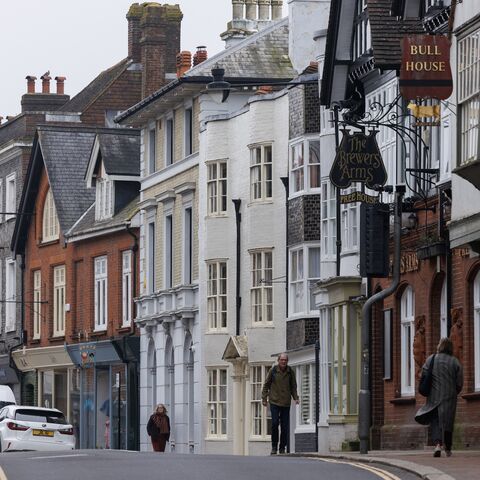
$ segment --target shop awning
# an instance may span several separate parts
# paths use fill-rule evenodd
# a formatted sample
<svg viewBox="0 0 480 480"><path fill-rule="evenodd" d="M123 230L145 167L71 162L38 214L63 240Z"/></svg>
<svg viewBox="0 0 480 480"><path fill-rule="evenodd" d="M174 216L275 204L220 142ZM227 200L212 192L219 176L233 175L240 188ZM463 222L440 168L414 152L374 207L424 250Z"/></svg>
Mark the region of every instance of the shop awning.
<svg viewBox="0 0 480 480"><path fill-rule="evenodd" d="M109 364L113 363L124 362L121 348L118 347L116 340L103 340L101 341L87 342L71 345L67 345L66 348L72 362L79 367L85 367L100 364Z"/></svg>
<svg viewBox="0 0 480 480"><path fill-rule="evenodd" d="M13 351L12 354L13 359L18 369L23 372L38 369L48 369L46 368L73 366L73 364L63 345L59 346L45 347L26 349L27 348Z"/></svg>

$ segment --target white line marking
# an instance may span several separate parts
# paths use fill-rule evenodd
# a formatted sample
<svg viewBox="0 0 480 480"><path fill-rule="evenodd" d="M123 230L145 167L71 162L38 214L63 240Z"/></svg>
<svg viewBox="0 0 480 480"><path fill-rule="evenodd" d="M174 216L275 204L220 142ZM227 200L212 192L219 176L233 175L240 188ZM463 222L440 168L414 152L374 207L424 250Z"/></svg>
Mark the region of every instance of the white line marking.
<svg viewBox="0 0 480 480"><path fill-rule="evenodd" d="M389 472L376 467L371 466L366 464L334 459L328 458L323 459L319 459L322 461L332 463L339 463L349 465L369 471L374 474L378 476L384 480L401 480L400 478L393 474Z"/></svg>
<svg viewBox="0 0 480 480"><path fill-rule="evenodd" d="M45 459L60 458L79 457L87 457L90 455L86 454L71 454L69 455L59 455L31 457L28 459L32 460ZM1 480L1 476L0 479Z"/></svg>

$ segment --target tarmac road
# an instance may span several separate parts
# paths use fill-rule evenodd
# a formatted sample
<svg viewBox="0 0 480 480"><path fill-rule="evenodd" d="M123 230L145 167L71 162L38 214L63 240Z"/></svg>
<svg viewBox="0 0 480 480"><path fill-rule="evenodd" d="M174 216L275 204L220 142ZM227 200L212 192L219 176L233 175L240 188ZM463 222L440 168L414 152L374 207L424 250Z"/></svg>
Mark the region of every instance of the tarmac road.
<svg viewBox="0 0 480 480"><path fill-rule="evenodd" d="M285 456L267 457L258 457L165 454L107 450L77 450L70 452L16 452L0 454L0 480L104 480L141 479L152 480L156 479L175 480L193 479L198 480L310 480L314 479L335 480L411 480L419 478L413 474L383 466L375 466L333 459L315 459Z"/></svg>

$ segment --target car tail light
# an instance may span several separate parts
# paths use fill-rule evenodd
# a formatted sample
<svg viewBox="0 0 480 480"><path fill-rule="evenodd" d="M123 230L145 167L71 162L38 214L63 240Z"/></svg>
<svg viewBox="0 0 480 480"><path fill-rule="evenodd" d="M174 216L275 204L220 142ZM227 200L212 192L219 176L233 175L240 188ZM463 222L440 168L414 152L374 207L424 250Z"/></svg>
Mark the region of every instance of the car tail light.
<svg viewBox="0 0 480 480"><path fill-rule="evenodd" d="M21 431L27 431L30 427L17 424L13 422L9 422L8 421L7 426L10 430Z"/></svg>
<svg viewBox="0 0 480 480"><path fill-rule="evenodd" d="M61 433L67 435L73 435L74 433L73 428L68 428L66 429L62 429L58 431Z"/></svg>

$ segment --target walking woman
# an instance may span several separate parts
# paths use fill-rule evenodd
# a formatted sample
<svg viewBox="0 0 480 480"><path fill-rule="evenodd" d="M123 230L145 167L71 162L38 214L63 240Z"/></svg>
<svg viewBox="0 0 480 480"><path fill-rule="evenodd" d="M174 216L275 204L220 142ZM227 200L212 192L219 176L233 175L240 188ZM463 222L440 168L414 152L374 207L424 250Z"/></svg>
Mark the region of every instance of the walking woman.
<svg viewBox="0 0 480 480"><path fill-rule="evenodd" d="M147 432L151 439L152 447L155 452L165 452L166 443L169 439L170 435L170 423L166 408L163 404L157 405L155 412L151 416L147 424Z"/></svg>
<svg viewBox="0 0 480 480"><path fill-rule="evenodd" d="M453 344L449 338L441 338L437 348L437 354L429 356L422 368L426 372L433 360L432 381L432 386L425 405L420 408L416 414L415 420L422 425L430 424L432 437L435 446L434 451L434 457L440 457L443 445L447 457L451 456L453 429L457 403L457 395L462 390L463 382L463 369L457 358L453 356Z"/></svg>

